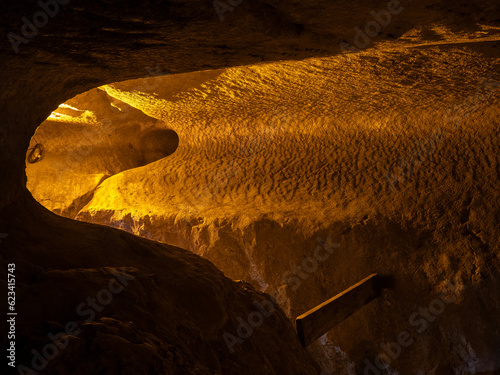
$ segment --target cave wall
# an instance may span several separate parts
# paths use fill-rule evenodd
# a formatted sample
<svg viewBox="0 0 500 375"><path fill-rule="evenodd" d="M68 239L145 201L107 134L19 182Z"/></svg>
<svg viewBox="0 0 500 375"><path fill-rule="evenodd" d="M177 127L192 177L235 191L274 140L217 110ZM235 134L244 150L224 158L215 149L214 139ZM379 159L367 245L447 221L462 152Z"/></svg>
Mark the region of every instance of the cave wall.
<svg viewBox="0 0 500 375"><path fill-rule="evenodd" d="M142 284L129 293L139 310L130 309L126 299L87 327L78 345L49 371L63 373L110 346L119 347L114 358L93 362L80 373L105 368L109 373L123 367L136 339L157 330L139 317L154 301L161 316L175 316L158 334L140 342L149 358L142 367L133 359L126 362L133 371L253 373L314 373L317 369L299 346L283 313L265 323L263 338L254 334L235 356L225 355L222 331L236 328L237 318L252 311L252 299L261 297L246 284L235 284L224 278L210 263L173 247L147 242L111 229L59 218L36 203L26 189L25 158L34 131L61 103L89 89L126 79L248 65L267 61L315 59L228 70L192 80L207 83L214 93L194 84L198 90L178 100L172 97L183 92L182 84L165 97L161 111L148 104L148 96L129 95L126 85L106 88L106 94L143 112L140 122L149 121L162 128L172 128L180 135L179 149L169 157L136 169L137 157L111 171L107 180L95 179L84 189L101 186L83 210L69 209L66 215L122 228L187 248L208 258L232 278L243 278L270 292L277 288L285 295L282 305L292 318L375 270L395 276L397 287L331 332L322 342L330 371L362 373L365 359L381 354L380 342L390 343L408 324L408 317L420 306L428 306L444 289L448 280L458 286L458 299L393 363L388 371L443 373L494 372L498 367L498 174L497 93L493 88L498 81L497 4L481 0L464 5L431 1L404 4L405 10L358 56L317 59L339 54L342 41L353 42L355 27L371 21L370 11L387 8L387 2L318 2L287 4L280 2L243 2L221 21L210 2L70 2L15 53L7 38L2 38L2 125L0 158L2 170L0 231L10 234L1 244L3 263L20 263L25 334L21 354L28 359L31 347L74 316L74 301L65 298L77 290L76 298L95 294L112 269L125 266ZM295 291L282 275L310 255L318 236L340 243L339 250ZM247 132L234 132L236 122L251 130L270 121L287 129L271 137L274 142L248 161ZM483 86L479 77L487 77L491 93L458 129L443 118ZM24 1L6 6L1 17L6 31L21 29L20 18L37 12L36 2ZM195 315L199 307L177 293L180 289L205 299L212 311L208 325ZM242 171L235 192L212 184L214 167L229 171L224 180L234 179L234 170ZM436 127L449 135L434 148L417 140L434 139ZM128 187L111 202L108 195L126 179ZM189 184L160 177L174 173L192 178ZM170 187L168 205L164 195L146 194L148 187L155 192ZM264 171L269 167L277 173L289 164L290 169L271 179ZM173 313L167 295L184 307ZM29 313L31 307L45 305L44 315ZM241 109L248 105L260 109L247 117ZM176 260L191 271L174 273ZM38 302L40 291L52 290L50 296ZM212 105L221 110L205 122ZM190 134L199 136L194 142L182 144ZM277 105L287 114L272 117ZM233 248L234 257L223 256L226 248ZM151 214L139 211L145 207L159 209ZM69 287L55 293L57 284ZM263 94L251 89L260 84ZM267 162L280 153L274 164Z"/></svg>
<svg viewBox="0 0 500 375"><path fill-rule="evenodd" d="M486 314L495 317L497 281L497 178L498 60L485 58L473 45L445 47L429 45L426 49L370 52L349 58L335 57L234 68L207 74L211 79L189 75L161 77L154 88L146 88L140 80L117 83L102 88L108 95L148 114L179 134L180 146L174 154L150 164L113 175L98 187L89 203L76 215L76 219L109 225L149 238L183 247L207 258L232 279L245 279L256 287L274 295L291 320L373 272L393 276L397 287L344 322L310 350L329 373L348 373L351 367L363 372L366 359L372 361L382 353L381 344L394 341L399 332L416 328L408 321L413 312L433 301L451 282L457 289L456 302L446 306L445 314L422 335L417 332L412 349L391 362L393 371L424 371L421 363L437 372L489 370L497 367L495 318L481 326L472 318ZM333 251L323 260L311 263L319 242L326 241ZM92 166L103 162L97 147L88 157ZM43 171L45 167L42 161L31 168ZM191 82L180 91L178 81ZM472 97L475 107L463 105ZM78 150L80 143L75 140L71 149Z"/></svg>

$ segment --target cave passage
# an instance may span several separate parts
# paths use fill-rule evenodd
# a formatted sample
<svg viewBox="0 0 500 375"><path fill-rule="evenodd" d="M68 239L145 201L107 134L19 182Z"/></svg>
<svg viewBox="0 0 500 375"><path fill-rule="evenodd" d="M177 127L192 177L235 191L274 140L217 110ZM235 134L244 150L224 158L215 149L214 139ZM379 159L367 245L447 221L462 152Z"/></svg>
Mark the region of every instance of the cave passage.
<svg viewBox="0 0 500 375"><path fill-rule="evenodd" d="M157 307L141 329L152 332L149 321L168 326L160 341L174 336L174 346L189 342L191 357L217 371L224 366L242 368L259 356L248 348L265 348L266 358L279 362L277 373L316 373L308 358L314 358L325 374L381 373L494 374L500 369L498 312L499 308L499 156L500 78L498 26L481 24L456 34L455 18L447 25L439 22L448 12L439 12L436 24L392 30L393 38L347 56L333 52L287 60L281 55L262 61L216 64L213 69L135 79L98 86L65 101L38 127L29 145L24 145L27 186L35 200L58 216L44 213L49 231L70 227L64 245L37 255L36 246L11 233L2 243L16 239L27 248L26 253L50 269L60 259L59 269L90 267L91 271L71 271L63 274L72 286L79 277L104 279L110 275L109 265L127 264L141 282L140 303L152 300ZM307 328L306 351L302 349L291 324L299 316L374 273L395 278L395 288L380 291L380 297L366 304L373 294L365 293L351 305L363 307L331 327L328 320L318 329ZM130 332L133 327L106 312L95 325L106 331ZM110 311L123 310L138 324L133 307L110 304ZM276 311L268 316L258 308L272 303ZM52 280L62 276L56 272L33 280ZM33 231L34 243L42 237L50 250L51 241ZM231 359L231 355L252 357L247 363ZM148 349L161 347L155 337ZM22 203L37 211L27 197ZM98 293L81 287L82 293ZM432 9L445 5L428 4Z"/></svg>
<svg viewBox="0 0 500 375"><path fill-rule="evenodd" d="M179 135L163 122L148 116L139 110L107 94L103 88L96 88L79 95L60 105L37 129L31 140L27 155L27 165L28 187L34 196L49 209L61 215L74 218L78 213L91 199L95 190L108 178L124 171L150 164L174 154L179 145Z"/></svg>

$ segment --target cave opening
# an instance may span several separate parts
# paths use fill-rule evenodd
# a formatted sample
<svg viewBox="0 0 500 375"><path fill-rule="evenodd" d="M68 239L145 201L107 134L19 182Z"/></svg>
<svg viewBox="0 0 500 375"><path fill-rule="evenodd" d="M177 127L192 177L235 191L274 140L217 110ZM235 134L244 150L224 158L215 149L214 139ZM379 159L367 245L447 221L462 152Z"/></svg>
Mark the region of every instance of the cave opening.
<svg viewBox="0 0 500 375"><path fill-rule="evenodd" d="M38 128L31 139L26 158L27 185L32 194L45 206L60 215L75 218L80 210L90 201L95 190L108 178L124 171L144 166L168 157L175 153L179 146L179 135L165 123L147 115L129 104L109 95L105 86L93 89L78 95L59 105ZM151 87L143 83L138 88Z"/></svg>

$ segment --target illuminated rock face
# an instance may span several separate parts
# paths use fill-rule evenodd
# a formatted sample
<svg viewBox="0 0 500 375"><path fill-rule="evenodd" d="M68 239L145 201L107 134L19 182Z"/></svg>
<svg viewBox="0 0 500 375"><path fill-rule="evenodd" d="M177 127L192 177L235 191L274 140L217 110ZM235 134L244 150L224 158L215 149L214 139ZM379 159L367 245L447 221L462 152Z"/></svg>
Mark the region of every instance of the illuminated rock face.
<svg viewBox="0 0 500 375"><path fill-rule="evenodd" d="M27 174L29 181L28 187L36 198L48 208L57 213L73 218L90 201L94 189L107 178L124 170L135 168L163 158L173 153L178 145L178 136L173 130L165 128L164 124L121 102L110 98L103 90L95 89L81 95L59 107L37 131L31 142L31 148L38 144L42 144L43 150L42 160L28 165Z"/></svg>
<svg viewBox="0 0 500 375"><path fill-rule="evenodd" d="M6 182L0 186L0 231L9 235L2 243L2 262L18 264L21 362L29 365L31 348L44 349L49 332L60 332L68 321L76 320L83 333L70 338L71 344L49 367L53 374L129 371L133 373L317 373L316 368L297 342L292 327L281 310L270 316L249 338L239 342L238 327L265 297L245 284L228 281L204 256L232 279L243 279L276 296L290 319L375 271L394 277L396 287L336 327L309 350L328 374L378 373L390 361L389 373L491 373L499 369L498 204L498 47L496 26L499 5L482 2L465 6L447 2L423 1L392 13L390 24L364 46L356 45L356 27L362 28L389 6L387 2L343 4L329 1L306 4L270 4L244 2L220 20L210 2L169 5L167 10L152 1L124 5L94 3L69 5L64 12L14 55L7 38L2 56L2 126L0 157ZM96 319L86 323L75 309L87 296L102 296L117 272L126 272L131 282ZM116 227L192 251L147 241L116 230L57 217L38 205L26 192L23 171L29 139L35 133L31 145L44 144L40 161L27 165L28 188L41 205L65 216ZM1 18L15 30L22 15L35 13L23 2L7 7ZM362 51L347 58L337 56L344 41ZM60 113L37 129L52 110ZM228 345L226 332L235 336L237 344ZM147 76L147 80L109 83ZM97 86L82 97L67 99Z"/></svg>
<svg viewBox="0 0 500 375"><path fill-rule="evenodd" d="M498 73L491 76L489 62L473 51L439 50L430 47L426 50L367 53L347 59L338 57L235 68L205 73L196 81L192 75L159 77L155 89L135 90L144 86L139 79L101 87L109 96L146 114L179 135L179 147L173 154L145 166L117 173L101 183L75 218L120 228L151 239L183 247L207 258L231 278L248 280L257 288L275 295L291 319L375 271L395 278L396 288L351 317L310 349L327 372L349 373L350 368L364 369L389 347L391 368L402 372L421 369L419 361L445 372L446 367L458 370L470 367L485 370L496 366L496 352L482 342L496 339L499 332L486 322L481 328L464 320L462 314L482 315L478 290L498 290L494 216L488 215L486 206L498 200L496 167L489 160L497 155L498 132L494 125L497 115L500 84ZM438 298L450 284L456 287L454 302L444 302ZM398 333L411 332L411 339L398 344ZM454 61L453 69L435 61ZM192 82L180 92L179 81ZM439 348L457 346L450 354ZM420 307L432 309L427 318ZM129 121L115 123L117 131ZM89 154L89 160L100 157L97 152ZM35 165L43 170L43 161Z"/></svg>

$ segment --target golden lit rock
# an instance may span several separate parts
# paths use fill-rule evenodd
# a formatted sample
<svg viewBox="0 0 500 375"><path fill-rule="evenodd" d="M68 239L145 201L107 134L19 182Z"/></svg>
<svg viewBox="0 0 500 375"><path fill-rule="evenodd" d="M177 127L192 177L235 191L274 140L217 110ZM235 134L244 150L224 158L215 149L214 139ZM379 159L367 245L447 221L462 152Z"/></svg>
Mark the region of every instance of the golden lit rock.
<svg viewBox="0 0 500 375"><path fill-rule="evenodd" d="M17 319L13 373L22 365L41 373L60 374L385 374L495 374L500 370L499 345L499 155L500 7L492 0L457 3L448 1L304 2L162 2L146 0L132 3L103 2L18 2L6 5L1 17L6 35L2 40L0 158L3 179L0 188L0 252L6 281L15 271ZM371 302L353 300L352 305L364 306L306 348L302 348L291 323L295 318L374 273L393 280L393 286ZM55 333L66 346L47 361ZM35 364L32 349L42 354L46 363ZM4 336L4 347L12 345Z"/></svg>

